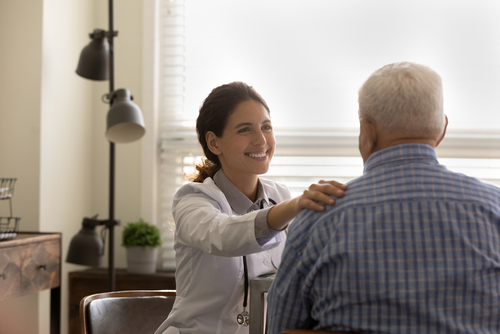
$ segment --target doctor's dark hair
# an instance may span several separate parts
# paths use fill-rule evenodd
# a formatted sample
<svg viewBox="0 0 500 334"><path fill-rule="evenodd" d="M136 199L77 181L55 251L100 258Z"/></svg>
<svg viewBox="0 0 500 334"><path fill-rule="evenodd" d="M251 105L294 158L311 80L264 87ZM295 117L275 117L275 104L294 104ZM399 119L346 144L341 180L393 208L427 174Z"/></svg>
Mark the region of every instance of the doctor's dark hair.
<svg viewBox="0 0 500 334"><path fill-rule="evenodd" d="M211 130L217 137L221 137L227 123L229 117L240 103L250 100L254 100L263 105L266 110L270 113L269 107L263 98L250 86L242 82L234 82L214 88L204 101L200 109L196 124L198 140L204 152L205 156L201 163L195 166L196 170L194 174L188 178L191 182L203 182L206 178L211 177L221 168L221 165L218 156L211 152L208 147L206 140L206 133Z"/></svg>

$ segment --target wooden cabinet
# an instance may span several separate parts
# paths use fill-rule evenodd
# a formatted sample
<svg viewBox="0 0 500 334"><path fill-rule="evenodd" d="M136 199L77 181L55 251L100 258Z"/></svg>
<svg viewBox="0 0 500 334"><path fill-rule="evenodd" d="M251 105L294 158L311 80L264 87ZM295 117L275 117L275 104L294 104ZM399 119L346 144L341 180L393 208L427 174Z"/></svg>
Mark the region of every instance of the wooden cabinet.
<svg viewBox="0 0 500 334"><path fill-rule="evenodd" d="M108 273L107 269L89 269L87 270L70 272L68 281L69 289L69 333L80 333L79 304L82 298L89 295L102 292L106 292L108 288ZM116 291L142 289L147 290L160 289L175 290L175 276L174 272L168 271L159 271L155 274L148 275L130 274L124 269L116 269Z"/></svg>
<svg viewBox="0 0 500 334"><path fill-rule="evenodd" d="M21 253L18 247L1 247L5 245L6 241L0 243L0 276L2 278L0 281L0 300L19 297L21 296L21 279L22 275L21 272L22 266Z"/></svg>
<svg viewBox="0 0 500 334"><path fill-rule="evenodd" d="M36 233L18 232L17 237L13 239L0 242L0 300L5 300L11 298L15 298L47 289L51 289L51 318L50 325L52 334L60 333L60 289L61 267L61 234L57 233Z"/></svg>

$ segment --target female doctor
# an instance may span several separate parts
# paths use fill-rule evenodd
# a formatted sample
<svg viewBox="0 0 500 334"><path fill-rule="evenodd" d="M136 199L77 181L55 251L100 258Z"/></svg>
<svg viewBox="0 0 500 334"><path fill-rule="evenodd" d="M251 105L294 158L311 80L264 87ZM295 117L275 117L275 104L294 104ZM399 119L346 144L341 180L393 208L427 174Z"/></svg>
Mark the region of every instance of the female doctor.
<svg viewBox="0 0 500 334"><path fill-rule="evenodd" d="M175 222L176 284L177 295L171 313L154 334L194 333L199 334L223 334L248 333L247 320L248 304L248 280L273 270L280 260L285 237L283 231L294 217L305 207L319 212L325 209L321 202L331 206L335 201L327 195L343 196L346 185L331 181L312 185L300 196L293 198L285 185L257 177L267 172L275 149L275 139L268 106L261 96L251 87L241 82L234 82L214 89L204 102L200 110L196 125L198 137L206 158L201 165L196 166L196 172L189 183L180 188L173 199L173 214Z"/></svg>

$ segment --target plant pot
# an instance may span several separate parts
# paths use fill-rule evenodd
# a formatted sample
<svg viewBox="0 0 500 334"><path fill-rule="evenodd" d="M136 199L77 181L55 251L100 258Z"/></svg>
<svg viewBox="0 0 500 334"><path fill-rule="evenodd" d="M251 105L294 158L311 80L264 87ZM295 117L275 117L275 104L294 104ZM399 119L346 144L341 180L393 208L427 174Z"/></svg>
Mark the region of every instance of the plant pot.
<svg viewBox="0 0 500 334"><path fill-rule="evenodd" d="M156 267L158 248L148 246L144 247L138 246L126 247L127 259L127 270L129 273L142 274L152 274L156 273Z"/></svg>

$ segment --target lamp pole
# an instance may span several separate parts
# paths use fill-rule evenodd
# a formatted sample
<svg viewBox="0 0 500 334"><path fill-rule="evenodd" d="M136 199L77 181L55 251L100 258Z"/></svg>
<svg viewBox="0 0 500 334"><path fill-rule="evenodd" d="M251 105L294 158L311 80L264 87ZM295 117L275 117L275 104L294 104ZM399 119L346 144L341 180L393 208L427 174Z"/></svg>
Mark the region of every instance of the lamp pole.
<svg viewBox="0 0 500 334"><path fill-rule="evenodd" d="M94 228L99 225L104 226L109 232L108 285L108 291L114 291L116 278L114 259L115 226L121 224L115 218L115 142L126 143L140 139L145 133L144 122L140 108L132 102L132 97L127 89L120 89L115 92L114 63L114 38L119 33L114 28L114 0L108 0L109 28L107 32L97 28L90 36L93 41L82 50L76 73L85 78L93 80L109 80L109 93L106 97L110 105L107 117L106 137L109 141L109 215L107 220L97 220L97 215L91 218L84 218L80 232L71 240L67 258L67 262L85 265L100 266L103 253L102 241L98 237Z"/></svg>

